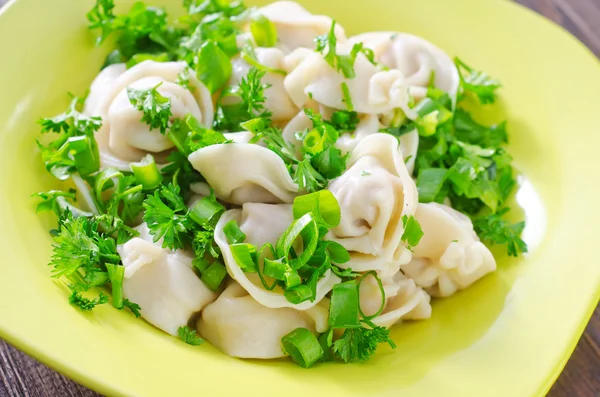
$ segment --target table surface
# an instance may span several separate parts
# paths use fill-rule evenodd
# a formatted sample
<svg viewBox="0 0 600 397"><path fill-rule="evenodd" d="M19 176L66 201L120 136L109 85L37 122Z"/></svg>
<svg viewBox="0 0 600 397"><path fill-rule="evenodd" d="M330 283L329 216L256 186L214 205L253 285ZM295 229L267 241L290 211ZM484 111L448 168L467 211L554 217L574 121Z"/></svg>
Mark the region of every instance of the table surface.
<svg viewBox="0 0 600 397"><path fill-rule="evenodd" d="M96 393L68 379L0 340L0 396L99 396ZM566 367L549 393L547 397L591 397L600 395L600 306L598 306L586 330ZM600 58L600 0L514 0L536 11L564 27L588 46ZM8 0L0 0L1 7Z"/></svg>

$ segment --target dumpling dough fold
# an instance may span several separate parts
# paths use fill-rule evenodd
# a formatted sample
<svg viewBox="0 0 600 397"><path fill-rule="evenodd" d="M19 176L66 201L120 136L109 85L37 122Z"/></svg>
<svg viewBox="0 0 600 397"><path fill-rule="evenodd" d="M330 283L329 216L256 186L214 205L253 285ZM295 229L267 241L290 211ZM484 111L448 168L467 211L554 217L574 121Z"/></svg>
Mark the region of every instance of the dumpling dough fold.
<svg viewBox="0 0 600 397"><path fill-rule="evenodd" d="M235 280L258 302L264 306L271 308L293 308L297 310L307 310L318 304L340 279L329 269L318 282L316 290L317 294L314 302L306 301L299 304L292 304L284 297L283 292L277 288L271 292L263 288L257 273L245 273L235 261L223 230L224 226L231 220L236 221L241 229L246 235L246 243L256 245L259 249L266 243L270 243L274 246L280 236L293 221L292 209L291 205L276 205L268 204L248 203L243 205L242 209L235 209L227 211L222 215L215 229L215 241L221 250L229 275Z"/></svg>
<svg viewBox="0 0 600 397"><path fill-rule="evenodd" d="M447 92L455 103L460 81L459 73L452 59L443 51L425 39L407 33L385 32L368 32L350 38L348 42L352 44L362 42L366 48L374 50L375 60L392 69L396 69L403 73L406 79L410 94L418 100L426 97L429 83L433 72L435 76L435 87Z"/></svg>
<svg viewBox="0 0 600 397"><path fill-rule="evenodd" d="M124 297L140 306L142 317L155 326L172 335L177 335L178 328L186 325L193 314L200 311L208 304L216 299L217 295L204 285L192 269L192 257L180 250L170 251L161 247L162 241L154 243L145 223L135 228L140 232L140 236L132 239L117 248L125 268L125 277L123 283L123 289Z"/></svg>
<svg viewBox="0 0 600 397"><path fill-rule="evenodd" d="M96 135L100 150L102 166L130 171L130 163L139 161L148 153L153 154L160 163L165 157L164 152L174 147L170 139L155 128L151 130L147 124L141 121L142 113L131 104L127 95L127 88L148 89L161 84L157 89L159 93L171 100L172 119L181 118L191 114L207 127L212 125L214 111L210 92L197 78L193 70L189 69L189 79L192 91L175 83L179 74L189 67L185 62L157 62L148 60L140 63L125 71L115 66L100 73L92 88L85 105L86 111L93 115L102 117L103 125Z"/></svg>
<svg viewBox="0 0 600 397"><path fill-rule="evenodd" d="M241 143L211 145L200 149L189 155L189 160L193 167L203 175L207 182L214 190L217 198L232 204L242 204L250 202L267 203L291 203L298 192L298 187L293 181L282 159L274 152L257 144Z"/></svg>
<svg viewBox="0 0 600 397"><path fill-rule="evenodd" d="M329 232L327 238L343 245L350 253L350 261L341 266L360 272L375 270L380 271L382 277L392 276L399 271L399 265L410 262L411 252L400 240L404 230L402 217L414 214L418 201L418 195L415 184L408 173L398 149L398 139L387 134L373 134L362 139L353 151L349 160L347 171L339 177L331 181L328 188L337 199L341 209L341 224Z"/></svg>
<svg viewBox="0 0 600 397"><path fill-rule="evenodd" d="M407 264L401 266L402 271L419 285L427 290L432 296L445 297L452 295L456 292L469 286L479 279L496 269L496 262L490 250L483 244L479 240L473 229L473 225L468 217L448 206L435 203L421 204L417 207L415 218L420 224L424 234L419 244L415 247L412 260Z"/></svg>
<svg viewBox="0 0 600 397"><path fill-rule="evenodd" d="M300 311L289 308L270 308L262 305L252 298L245 289L236 282L232 282L214 303L207 305L196 325L201 335L217 348L232 357L267 359L278 358L284 356L281 345L281 338L298 327L309 329L313 333L326 331L328 327L329 299L325 298L317 305L305 311Z"/></svg>

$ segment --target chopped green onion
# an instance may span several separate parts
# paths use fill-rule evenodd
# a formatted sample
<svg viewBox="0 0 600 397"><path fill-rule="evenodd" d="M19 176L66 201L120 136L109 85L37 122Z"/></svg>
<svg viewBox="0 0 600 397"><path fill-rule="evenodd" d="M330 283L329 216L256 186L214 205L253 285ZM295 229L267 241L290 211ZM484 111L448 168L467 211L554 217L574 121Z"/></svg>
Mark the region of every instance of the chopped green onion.
<svg viewBox="0 0 600 397"><path fill-rule="evenodd" d="M254 16L250 24L250 30L253 36L254 40L259 47L272 47L276 45L277 41L277 31L275 26L268 18L261 14L260 15Z"/></svg>
<svg viewBox="0 0 600 397"><path fill-rule="evenodd" d="M354 108L352 100L350 93L349 88L346 82L342 82L341 84L341 88L343 96L343 101L346 105L346 107L349 112L353 112Z"/></svg>
<svg viewBox="0 0 600 397"><path fill-rule="evenodd" d="M350 255L347 249L340 244L336 242L332 241L327 241L323 243L326 244L326 249L330 259L332 263L340 264L348 262L350 259Z"/></svg>
<svg viewBox="0 0 600 397"><path fill-rule="evenodd" d="M221 214L225 211L225 207L221 204L212 196L204 197L197 201L190 210L189 215L192 220L203 227L209 227L213 228Z"/></svg>
<svg viewBox="0 0 600 397"><path fill-rule="evenodd" d="M258 271L257 258L257 251L256 246L250 244L240 243L230 245L230 248L235 261L244 272L256 273Z"/></svg>
<svg viewBox="0 0 600 397"><path fill-rule="evenodd" d="M202 276L201 279L207 287L213 291L217 291L225 278L227 274L227 270L223 264L215 261L212 265L209 266L206 270L202 272Z"/></svg>
<svg viewBox="0 0 600 397"><path fill-rule="evenodd" d="M366 316L362 311L359 303L359 310L360 314L364 319L368 321L380 315L383 311L385 307L386 303L386 297L385 292L382 281L378 276L375 270L366 273L361 277L358 283L358 294L360 298L360 288L363 281L369 276L373 276L377 282L381 295L381 303L380 307L376 313L370 316Z"/></svg>
<svg viewBox="0 0 600 397"><path fill-rule="evenodd" d="M331 351L333 344L333 329L329 329L329 330L319 336L318 340L324 352L324 354L321 360L324 361L331 361L333 358Z"/></svg>
<svg viewBox="0 0 600 397"><path fill-rule="evenodd" d="M124 266L107 263L106 266L108 274L112 287L112 303L114 307L119 309L123 308L124 303L123 292L123 281L125 268Z"/></svg>
<svg viewBox="0 0 600 397"><path fill-rule="evenodd" d="M115 186L115 179L119 184L123 179L123 174L119 171L113 168L104 168L99 173L94 176L94 189L93 189L96 194L96 198L98 202L102 202L102 194L105 190Z"/></svg>
<svg viewBox="0 0 600 397"><path fill-rule="evenodd" d="M199 80L204 83L211 93L215 93L217 91L228 82L232 72L232 65L229 56L214 42L210 40L204 43L200 49L197 56L197 61L195 70Z"/></svg>
<svg viewBox="0 0 600 397"><path fill-rule="evenodd" d="M402 218L404 230L401 240L406 243L409 247L413 247L417 246L424 234L419 223L412 215L410 216L404 215Z"/></svg>
<svg viewBox="0 0 600 397"><path fill-rule="evenodd" d="M281 340L284 352L290 355L291 358L300 366L304 368L308 368L318 361L323 357L324 351L316 337L307 328L297 328L288 334L283 336Z"/></svg>
<svg viewBox="0 0 600 397"><path fill-rule="evenodd" d="M142 185L144 190L153 190L157 188L161 183L163 178L158 168L152 155L148 154L140 162L136 163L131 163L131 169L138 182Z"/></svg>
<svg viewBox="0 0 600 397"><path fill-rule="evenodd" d="M100 166L100 159L98 147L94 139L88 136L76 136L68 139L69 152L73 157L76 169L83 178L99 170Z"/></svg>
<svg viewBox="0 0 600 397"><path fill-rule="evenodd" d="M229 244L243 243L245 241L246 237L245 233L242 231L235 220L231 220L224 226L223 230L226 238Z"/></svg>
<svg viewBox="0 0 600 397"><path fill-rule="evenodd" d="M333 287L330 304L329 325L332 328L345 328L360 327L359 316L359 303L358 286L356 280L352 280L337 284Z"/></svg>
<svg viewBox="0 0 600 397"><path fill-rule="evenodd" d="M294 287L288 289L284 292L284 296L290 303L295 304L299 304L305 301L312 299L313 295L311 288L305 284L301 284Z"/></svg>
<svg viewBox="0 0 600 397"><path fill-rule="evenodd" d="M311 214L305 214L300 218L295 220L278 239L276 246L276 255L280 258L288 258L293 248L294 243L298 238L302 238L304 243L304 249L299 257L291 260L292 267L297 269L303 266L310 258L313 254L318 243L319 235L318 227Z"/></svg>
<svg viewBox="0 0 600 397"><path fill-rule="evenodd" d="M327 190L322 190L317 192L296 197L293 203L293 210L294 218L297 219L311 212L317 220L329 228L331 228L339 225L341 218L341 211L338 203L333 193Z"/></svg>
<svg viewBox="0 0 600 397"><path fill-rule="evenodd" d="M268 258L264 258L264 266L263 271L264 275L281 281L285 280L286 275L286 271L289 269L293 270L290 266L283 262L281 259L277 260L273 260Z"/></svg>
<svg viewBox="0 0 600 397"><path fill-rule="evenodd" d="M151 54L145 53L139 53L134 55L127 61L126 65L127 69L128 69L144 61L149 60L160 62L167 62L170 60L168 54L166 53Z"/></svg>
<svg viewBox="0 0 600 397"><path fill-rule="evenodd" d="M294 288L295 287L299 286L302 282L302 280L297 270L288 265L286 265L283 277L283 281L285 282L286 289Z"/></svg>

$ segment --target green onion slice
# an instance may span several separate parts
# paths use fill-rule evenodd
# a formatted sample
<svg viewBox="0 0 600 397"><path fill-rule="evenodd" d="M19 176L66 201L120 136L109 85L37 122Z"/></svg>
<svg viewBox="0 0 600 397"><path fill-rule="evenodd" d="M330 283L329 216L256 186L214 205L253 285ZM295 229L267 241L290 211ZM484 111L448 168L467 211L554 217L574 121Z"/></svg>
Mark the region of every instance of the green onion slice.
<svg viewBox="0 0 600 397"><path fill-rule="evenodd" d="M359 316L360 309L359 304L358 286L355 280L349 281L337 284L333 288L330 304L329 325L332 328L351 328L360 327Z"/></svg>
<svg viewBox="0 0 600 397"><path fill-rule="evenodd" d="M317 246L319 237L319 232L318 227L311 214L306 214L295 220L279 238L276 245L276 256L280 258L288 258L293 250L293 244L298 238L302 238L304 245L304 249L298 257L290 261L293 268L297 269L303 266L312 256Z"/></svg>
<svg viewBox="0 0 600 397"><path fill-rule="evenodd" d="M87 136L77 136L69 138L68 141L69 152L72 156L74 160L76 168L82 177L87 176L99 170L100 168L100 159L99 150L95 141L94 138L86 135Z"/></svg>
<svg viewBox="0 0 600 397"><path fill-rule="evenodd" d="M201 280L203 281L205 285L213 291L217 291L221 285L227 274L227 271L225 267L222 263L216 261L206 269L202 274Z"/></svg>
<svg viewBox="0 0 600 397"><path fill-rule="evenodd" d="M123 290L123 285L124 273L125 269L124 266L107 263L106 266L108 274L112 287L112 303L114 307L119 309L123 308L124 303Z"/></svg>
<svg viewBox="0 0 600 397"><path fill-rule="evenodd" d="M191 209L189 214L191 219L201 226L206 227L214 228L221 214L225 211L225 207L217 201L214 196L207 196L209 197L204 197L197 201Z"/></svg>
<svg viewBox="0 0 600 397"><path fill-rule="evenodd" d="M384 288L381 280L378 276L375 270L366 273L362 276L358 282L358 286L357 286L359 297L360 295L360 288L362 283L367 277L372 276L374 277L378 285L381 295L381 303L380 307L376 313L370 316L366 316L362 311L359 303L359 311L364 320L368 321L379 316L383 311L385 307L386 303L386 297Z"/></svg>
<svg viewBox="0 0 600 397"><path fill-rule="evenodd" d="M318 361L323 357L324 351L316 337L307 328L298 328L281 338L283 351L288 354L298 365L304 368L308 368Z"/></svg>
<svg viewBox="0 0 600 397"><path fill-rule="evenodd" d="M131 169L136 179L142 186L144 190L153 190L157 188L161 183L163 178L158 168L152 155L148 154L140 162L136 163L131 163Z"/></svg>
<svg viewBox="0 0 600 397"><path fill-rule="evenodd" d="M257 257L257 249L255 245L244 243L230 244L230 248L235 261L238 265L244 272L254 273L258 272Z"/></svg>
<svg viewBox="0 0 600 397"><path fill-rule="evenodd" d="M243 243L245 241L246 237L245 233L242 231L235 220L231 220L224 226L223 231L227 240L229 244Z"/></svg>
<svg viewBox="0 0 600 397"><path fill-rule="evenodd" d="M329 190L322 190L317 192L301 196L295 197L293 204L293 210L294 218L297 219L308 213L312 213L319 223L322 223L329 228L335 227L339 225L341 218L341 211L336 198Z"/></svg>
<svg viewBox="0 0 600 397"><path fill-rule="evenodd" d="M254 40L259 47L272 47L276 45L277 41L277 31L275 26L268 18L261 14L254 16L250 24L250 30L253 36Z"/></svg>

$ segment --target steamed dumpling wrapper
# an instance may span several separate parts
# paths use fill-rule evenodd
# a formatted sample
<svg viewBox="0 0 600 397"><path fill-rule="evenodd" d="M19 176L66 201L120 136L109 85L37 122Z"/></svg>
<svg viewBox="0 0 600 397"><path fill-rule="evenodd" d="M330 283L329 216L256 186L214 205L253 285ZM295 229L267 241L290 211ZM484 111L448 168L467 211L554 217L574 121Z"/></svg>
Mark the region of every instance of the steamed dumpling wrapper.
<svg viewBox="0 0 600 397"><path fill-rule="evenodd" d="M452 59L443 51L425 39L406 33L384 32L369 32L352 37L347 41L351 44L362 43L365 47L373 50L376 61L391 69L397 69L404 75L411 95L417 99L421 99L427 96L427 90L432 74L435 73L434 86L448 93L455 104L460 81L459 73Z"/></svg>
<svg viewBox="0 0 600 397"><path fill-rule="evenodd" d="M417 207L415 218L420 224L424 234L418 245L413 248L413 257L410 263L402 265L401 269L409 277L415 280L418 285L426 289L432 296L447 297L462 289L466 288L482 277L496 269L496 262L490 250L482 243L474 232L471 220L466 216L448 206L435 203L421 204Z"/></svg>
<svg viewBox="0 0 600 397"><path fill-rule="evenodd" d="M193 70L189 69L189 79L192 91L175 83L179 75L189 66L184 62L167 62L143 61L111 80L112 74L119 72L113 68L98 75L99 82L92 84L92 90L86 104L86 109L93 115L102 117L103 125L96 135L100 150L102 166L130 171L130 162L137 162L149 153L154 155L159 162L165 157L164 153L175 146L170 139L157 129L151 129L146 123L141 121L143 114L130 103L127 93L127 88L142 89L149 89L161 84L157 89L159 93L171 100L172 119L182 118L190 113L204 125L212 125L214 111L210 92L197 78ZM102 85L105 80L111 89Z"/></svg>
<svg viewBox="0 0 600 397"><path fill-rule="evenodd" d="M341 87L342 83L346 84L356 112L370 114L383 114L399 107L412 119L416 118L416 113L409 106L409 99L408 86L404 76L399 70L392 70L382 71L370 62L363 53L359 53L354 64L355 77L351 79L345 77L326 62L322 54L304 48L300 48L286 57L284 64L289 74L284 78L284 85L292 101L299 107L303 107L311 101L338 110L346 110L347 107ZM350 47L338 45L338 54L348 54Z"/></svg>
<svg viewBox="0 0 600 397"><path fill-rule="evenodd" d="M318 282L316 290L316 298L314 302L306 301L299 304L293 304L284 297L283 291L278 288L271 291L265 289L256 273L247 273L242 270L233 257L223 229L230 220L235 220L246 236L245 243L256 245L259 250L264 244L269 243L275 246L277 240L290 225L293 221L292 206L281 204L277 205L269 204L247 203L240 209L233 209L225 212L221 217L215 228L215 241L221 250L229 275L235 280L259 303L270 308L293 308L297 310L307 310L318 304L340 279L329 269Z"/></svg>
<svg viewBox="0 0 600 397"><path fill-rule="evenodd" d="M341 224L330 231L326 238L341 243L350 253L350 261L340 266L360 272L375 270L379 271L382 277L392 276L399 271L399 265L410 262L411 252L400 240L404 230L402 217L413 215L418 202L418 195L415 184L402 161L396 137L386 134L373 134L361 140L353 151L347 165L347 171L339 177L331 181L328 188L336 197L341 209Z"/></svg>
<svg viewBox="0 0 600 397"><path fill-rule="evenodd" d="M298 192L298 187L293 181L283 160L274 152L257 144L241 143L211 145L200 149L190 154L189 160L193 167L203 175L207 182L213 189L217 198L226 202L240 205L248 202L269 203L291 203Z"/></svg>
<svg viewBox="0 0 600 397"><path fill-rule="evenodd" d="M155 326L172 335L177 335L178 328L187 324L192 315L200 311L209 303L216 299L217 295L204 285L192 269L192 257L180 250L172 251L161 247L162 241L154 243L145 223L136 228L140 233L140 237L135 237L117 248L125 268L125 277L123 283L123 291L124 297L140 306L142 317Z"/></svg>
<svg viewBox="0 0 600 397"><path fill-rule="evenodd" d="M264 108L271 113L271 119L276 122L279 121L289 121L298 111L298 109L288 96L283 86L284 76L283 74L267 71L261 80L262 84L267 86L264 91L265 99ZM283 70L283 65L284 53L280 50L276 48L263 48L259 47L254 49L258 63L272 69ZM231 60L233 69L230 85L238 85L247 74L251 67L242 57L237 57Z"/></svg>
<svg viewBox="0 0 600 397"><path fill-rule="evenodd" d="M112 90L114 83L127 69L125 63L116 63L118 64L113 64L106 67L96 76L90 87L89 93L85 101L84 114L92 116L101 116L100 109L101 103L107 94Z"/></svg>
<svg viewBox="0 0 600 397"><path fill-rule="evenodd" d="M285 357L281 347L281 338L298 327L306 328L314 333L321 333L328 330L329 299L325 298L318 304L308 310L300 311L288 307L282 308L270 308L260 304L243 288L237 282L232 282L219 297L215 302L210 304L203 310L201 318L197 321L197 327L200 334L216 347L230 356L234 357L266 359Z"/></svg>
<svg viewBox="0 0 600 397"><path fill-rule="evenodd" d="M320 15L313 15L296 2L290 1L277 1L264 6L256 12L265 16L275 25L278 39L277 47L287 53L292 51L300 47L309 48L314 48L314 39L318 36L328 33L331 27L332 21L331 17ZM342 42L346 41L344 29L337 23L334 32L338 42Z"/></svg>

